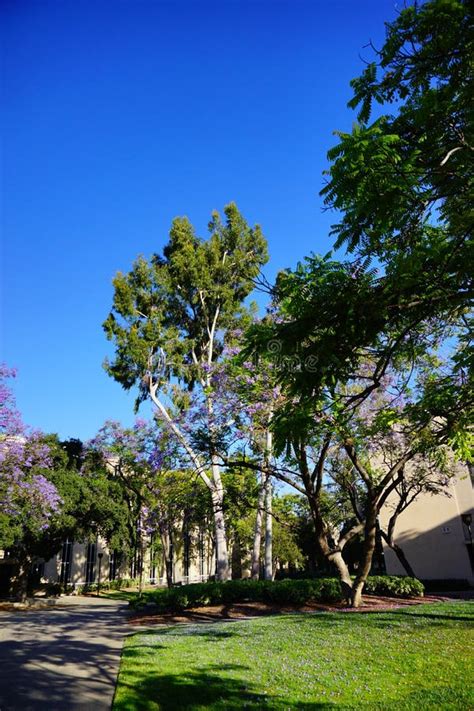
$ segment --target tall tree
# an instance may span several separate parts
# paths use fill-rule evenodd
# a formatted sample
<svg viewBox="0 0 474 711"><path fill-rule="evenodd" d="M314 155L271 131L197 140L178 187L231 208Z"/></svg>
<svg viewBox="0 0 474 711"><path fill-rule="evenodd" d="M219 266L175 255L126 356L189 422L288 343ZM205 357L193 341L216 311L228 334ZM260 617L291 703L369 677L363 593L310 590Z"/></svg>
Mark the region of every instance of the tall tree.
<svg viewBox="0 0 474 711"><path fill-rule="evenodd" d="M244 302L252 290L260 269L267 260L266 242L259 227L250 228L234 204L224 207L225 221L214 211L209 226L210 237L207 241L199 238L187 218L176 218L172 224L169 241L163 251L163 256L155 255L148 261L140 257L129 274L117 274L114 280L115 290L113 308L104 324L106 334L115 344L115 360L105 363L106 371L127 390L137 385L139 393L137 404L149 397L156 407L156 414L180 443L195 471L201 478L210 493L213 509L218 580L229 578L229 565L224 513L224 494L216 438L216 416L211 374L212 366L221 356L226 334L246 313ZM181 426L180 412L186 411L190 400L185 392L198 388L204 399L207 421L207 452L210 468L192 444L192 439Z"/></svg>
<svg viewBox="0 0 474 711"><path fill-rule="evenodd" d="M356 605L374 548L377 510L409 460L418 455L438 457L449 446L463 459L472 458L473 389L472 320L468 314L473 298L472 269L473 126L472 87L473 26L471 5L461 0L434 0L404 8L395 22L388 24L385 44L359 78L353 80L354 97L349 105L361 108L352 133L339 133L340 143L329 152L329 180L322 192L328 207L340 210L340 222L333 227L337 248L346 245L354 255L353 262L340 263L316 257L280 278L275 291L281 321L252 329L249 351L266 352L268 343L275 342L286 365L281 370L281 383L293 404L274 419L286 444L292 451L315 517L315 528L324 534L319 542L336 563ZM366 489L366 509L361 521L356 520L353 527L363 526L363 557L354 586L347 576L339 556L346 533L335 547L329 540L319 502L323 486L325 465L335 439L358 473ZM407 445L393 465L381 473L367 446L380 435L401 429ZM368 402L387 392L386 377L395 373L397 409L385 404L368 425L362 416ZM315 468L306 465L308 443L317 451ZM376 102L387 111L371 122L371 109ZM369 265L376 258L378 272Z"/></svg>
<svg viewBox="0 0 474 711"><path fill-rule="evenodd" d="M446 369L451 371L450 354L443 354L445 339L453 333L452 325L437 318L408 331L404 322L374 327L377 318L379 278L369 271L325 259L311 258L294 272L280 275L275 291L275 301L279 309L279 318L254 326L249 333L249 350L258 352L262 360L271 359L284 396L272 419L277 449L284 462L275 464L274 474L308 497L320 551L337 569L347 595L355 606L359 604L362 589L370 568L375 548L378 512L396 485L406 465L418 456L432 459L443 467L447 450L455 449L462 458L469 455L469 425L472 415L472 394L466 386L445 377ZM336 530L324 507L327 477L333 462L342 452L364 489L364 510L355 512L352 521ZM363 536L362 554L356 579L353 583L342 555L343 547L359 533ZM395 442L390 461L384 455L383 444L388 436Z"/></svg>

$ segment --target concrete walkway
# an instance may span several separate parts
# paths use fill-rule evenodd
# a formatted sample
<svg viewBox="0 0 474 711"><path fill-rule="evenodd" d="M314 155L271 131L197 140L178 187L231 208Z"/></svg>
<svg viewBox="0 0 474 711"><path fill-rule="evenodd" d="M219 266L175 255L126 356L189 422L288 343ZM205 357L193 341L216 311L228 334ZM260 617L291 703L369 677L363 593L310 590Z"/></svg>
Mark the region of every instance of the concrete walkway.
<svg viewBox="0 0 474 711"><path fill-rule="evenodd" d="M126 603L113 600L89 598L63 598L53 609L11 612L0 612L0 711L107 711L111 708L124 638L130 629L126 622Z"/></svg>

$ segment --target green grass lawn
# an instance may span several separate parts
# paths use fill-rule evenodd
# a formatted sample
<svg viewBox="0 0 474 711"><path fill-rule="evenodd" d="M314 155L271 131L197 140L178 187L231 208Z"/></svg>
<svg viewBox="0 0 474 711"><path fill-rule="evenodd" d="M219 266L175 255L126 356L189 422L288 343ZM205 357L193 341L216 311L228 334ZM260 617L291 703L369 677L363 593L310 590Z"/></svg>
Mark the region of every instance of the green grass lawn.
<svg viewBox="0 0 474 711"><path fill-rule="evenodd" d="M474 602L449 602L423 605L382 613L329 613L309 615L299 614L202 625L182 625L151 630L131 636L125 644L113 711L231 709L314 710L328 708L353 709L459 709L465 711L474 708L473 678Z"/></svg>

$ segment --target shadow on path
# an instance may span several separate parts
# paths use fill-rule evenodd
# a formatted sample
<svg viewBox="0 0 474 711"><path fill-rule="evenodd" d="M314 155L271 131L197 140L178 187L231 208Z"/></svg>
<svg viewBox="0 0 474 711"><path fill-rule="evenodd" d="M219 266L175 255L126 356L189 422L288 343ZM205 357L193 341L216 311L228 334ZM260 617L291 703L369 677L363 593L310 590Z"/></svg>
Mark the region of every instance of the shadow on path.
<svg viewBox="0 0 474 711"><path fill-rule="evenodd" d="M122 603L109 604L98 600L86 604L59 606L51 610L0 614L0 711L48 711L105 710L111 707L124 637L128 632L124 607Z"/></svg>

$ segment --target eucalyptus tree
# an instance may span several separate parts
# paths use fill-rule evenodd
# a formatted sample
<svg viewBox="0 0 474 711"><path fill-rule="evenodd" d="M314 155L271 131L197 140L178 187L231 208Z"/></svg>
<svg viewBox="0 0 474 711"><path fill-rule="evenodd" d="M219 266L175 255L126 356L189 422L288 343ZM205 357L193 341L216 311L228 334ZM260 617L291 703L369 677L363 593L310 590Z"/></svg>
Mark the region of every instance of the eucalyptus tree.
<svg viewBox="0 0 474 711"><path fill-rule="evenodd" d="M225 522L223 509L224 495L218 450L215 404L211 376L212 367L221 357L227 332L249 313L244 302L252 291L261 267L267 260L266 242L258 225L251 229L234 204L230 203L224 208L225 220L216 212L212 213L208 240L199 239L187 218L177 218L173 221L168 242L161 255L156 254L149 260L139 257L128 274L118 273L114 280L115 291L112 310L103 325L107 335L115 343L115 358L105 363L106 371L126 389L138 388L137 406L148 397L154 405L156 417L165 424L183 448L191 465L207 487L212 500L217 564L216 573L218 579L224 580L230 577ZM192 436L182 428L182 420L189 406L191 392L197 390L202 396L205 407L208 464L193 445Z"/></svg>

